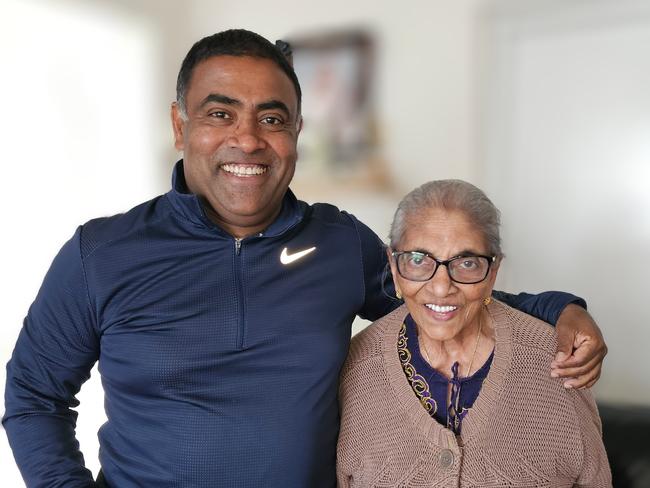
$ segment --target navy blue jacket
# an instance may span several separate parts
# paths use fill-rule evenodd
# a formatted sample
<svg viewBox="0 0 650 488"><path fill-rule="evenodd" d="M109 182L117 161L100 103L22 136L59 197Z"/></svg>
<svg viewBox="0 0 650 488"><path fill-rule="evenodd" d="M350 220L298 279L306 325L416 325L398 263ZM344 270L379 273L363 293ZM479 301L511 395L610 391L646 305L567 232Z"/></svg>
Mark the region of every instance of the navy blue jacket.
<svg viewBox="0 0 650 488"><path fill-rule="evenodd" d="M374 321L399 304L382 291L386 258L382 243L374 233L354 217L327 204L306 205L287 192L279 218L264 232L238 242L207 219L196 196L188 194L180 162L176 167L172 190L121 215L93 220L80 227L56 257L27 316L7 370L5 427L18 464L29 487L94 487L74 437L76 394L99 359L108 422L100 428L100 460L107 483L113 487L334 487L335 452L338 429L337 385L339 371L347 353L351 323L356 314ZM572 295L500 296L529 312L541 307L540 317L553 322ZM286 246L290 254L316 246L316 250L285 266L279 257Z"/></svg>

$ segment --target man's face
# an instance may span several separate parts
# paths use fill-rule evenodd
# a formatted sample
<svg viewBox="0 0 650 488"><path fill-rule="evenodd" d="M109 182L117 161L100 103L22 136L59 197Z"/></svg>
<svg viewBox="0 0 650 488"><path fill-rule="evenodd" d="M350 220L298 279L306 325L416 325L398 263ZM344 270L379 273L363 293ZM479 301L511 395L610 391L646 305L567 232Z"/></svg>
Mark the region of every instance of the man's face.
<svg viewBox="0 0 650 488"><path fill-rule="evenodd" d="M297 97L293 84L283 71L271 60L252 57L216 56L196 64L185 95L187 118L183 117L176 103L171 106L176 148L184 152L184 173L189 190L203 199L209 217L235 237L242 237L262 231L274 220L280 210L283 197L293 176L297 157L296 145L301 123L297 108Z"/></svg>

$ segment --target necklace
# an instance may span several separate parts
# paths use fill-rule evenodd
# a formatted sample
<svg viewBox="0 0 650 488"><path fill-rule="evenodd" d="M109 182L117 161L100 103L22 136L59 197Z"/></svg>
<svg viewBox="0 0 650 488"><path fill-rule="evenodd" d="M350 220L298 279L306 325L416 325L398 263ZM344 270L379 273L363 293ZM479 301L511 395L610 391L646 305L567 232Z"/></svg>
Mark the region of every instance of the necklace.
<svg viewBox="0 0 650 488"><path fill-rule="evenodd" d="M460 397L460 392L461 384L458 376L458 363L456 362L452 368L453 377L451 381L451 388L448 392L447 427L452 430L455 434L459 435L461 423L464 416L467 412L463 407L462 412L458 412ZM480 343L483 318L482 312L479 318L479 325L473 352L464 377L469 377L476 354ZM424 341L419 341L422 345L426 361L431 365L428 349Z"/></svg>
<svg viewBox="0 0 650 488"><path fill-rule="evenodd" d="M479 318L479 326L475 344L473 352L467 369L465 374L465 378L469 376L473 363L480 341L481 337L482 321L482 314ZM423 347L423 351L427 362L431 367L431 362L428 350L425 341L420 341Z"/></svg>
<svg viewBox="0 0 650 488"><path fill-rule="evenodd" d="M431 361L428 352L428 350L424 341L420 341L420 342L424 348L423 351L425 355L425 358L428 364L431 366Z"/></svg>
<svg viewBox="0 0 650 488"><path fill-rule="evenodd" d="M469 377L469 376L474 359L480 342L482 325L482 313L479 319L479 326L476 340L474 349L472 354L471 359L464 377Z"/></svg>

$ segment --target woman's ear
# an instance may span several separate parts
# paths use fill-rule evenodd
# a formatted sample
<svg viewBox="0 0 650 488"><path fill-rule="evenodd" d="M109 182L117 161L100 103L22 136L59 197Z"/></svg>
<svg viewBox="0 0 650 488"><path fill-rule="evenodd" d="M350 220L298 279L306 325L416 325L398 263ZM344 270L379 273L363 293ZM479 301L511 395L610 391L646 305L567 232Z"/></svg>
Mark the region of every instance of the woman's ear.
<svg viewBox="0 0 650 488"><path fill-rule="evenodd" d="M395 266L395 262L393 258L392 253L393 252L392 248L388 247L386 250L389 265L390 265L391 272L393 276L393 280L395 281L395 273L396 271Z"/></svg>
<svg viewBox="0 0 650 488"><path fill-rule="evenodd" d="M386 252L387 252L388 260L393 281L397 297L397 298L401 299L402 298L401 294L401 290L399 289L398 282L398 273L395 260L392 255L393 250L389 247Z"/></svg>
<svg viewBox="0 0 650 488"><path fill-rule="evenodd" d="M502 259L502 257L497 257L495 262L492 265L489 272L490 274L488 279L490 288L490 290L493 290Z"/></svg>

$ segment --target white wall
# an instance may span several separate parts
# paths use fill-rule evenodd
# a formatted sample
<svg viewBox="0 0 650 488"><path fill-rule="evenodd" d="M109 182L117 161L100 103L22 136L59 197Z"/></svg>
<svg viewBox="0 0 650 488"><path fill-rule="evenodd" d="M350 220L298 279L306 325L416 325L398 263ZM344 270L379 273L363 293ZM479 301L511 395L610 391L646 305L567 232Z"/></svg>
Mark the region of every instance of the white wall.
<svg viewBox="0 0 650 488"><path fill-rule="evenodd" d="M551 9L548 2L532 2L526 9L513 2L501 2L502 10L487 20L492 29L491 86L486 92L485 145L485 185L503 212L503 237L507 258L500 272L500 283L507 288L531 290L568 289L586 298L593 315L600 324L610 347L603 374L596 390L600 400L650 404L650 358L646 351L650 338L650 309L647 305L650 236L650 3L641 1L621 0L555 4Z"/></svg>
<svg viewBox="0 0 650 488"><path fill-rule="evenodd" d="M351 26L363 26L376 33L378 42L377 97L380 131L384 137L387 158L390 162L399 189L410 188L428 179L452 176L470 178L474 154L472 140L474 128L472 116L474 18L479 0L413 0L406 2L391 2L331 0L326 2L301 2L293 0L279 0L274 2L190 0L192 7L188 21L193 38L227 28L240 27L251 29L273 40L306 33L325 32Z"/></svg>
<svg viewBox="0 0 650 488"><path fill-rule="evenodd" d="M2 190L0 194L0 208L3 231L0 252L2 319L0 330L0 386L4 392L5 368L27 310L53 257L64 242L71 237L78 225L91 218L120 212L163 191L165 187L160 183L160 164L156 157L160 137L156 130L160 116L153 102L158 87L154 77L159 59L152 26L145 19L128 16L119 10L31 0L3 0L0 21L0 56L3 74L0 78L0 91L3 95L0 126L3 142ZM101 390L96 371L79 396L81 402L78 435L88 466L98 472L96 430L105 419ZM3 486L14 487L23 485L2 431L0 437L0 471Z"/></svg>

